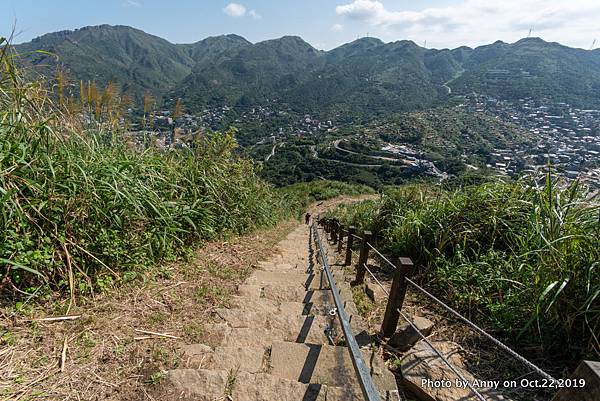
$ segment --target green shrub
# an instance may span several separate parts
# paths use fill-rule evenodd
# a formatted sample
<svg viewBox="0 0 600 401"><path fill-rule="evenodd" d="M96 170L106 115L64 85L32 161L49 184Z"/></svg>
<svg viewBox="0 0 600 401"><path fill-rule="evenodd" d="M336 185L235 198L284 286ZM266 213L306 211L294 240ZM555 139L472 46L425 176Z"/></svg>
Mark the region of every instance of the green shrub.
<svg viewBox="0 0 600 401"><path fill-rule="evenodd" d="M48 90L45 81L26 81L14 65L14 56L6 45L0 53L0 264L12 286L22 291L33 292L40 288L64 289L70 286L85 292L96 286L104 287L113 281L102 276L111 276L118 280L134 277L136 268L150 265L160 259L174 259L188 247L227 233L244 233L256 227L271 225L295 211L289 209L285 198L256 176L252 162L234 156L233 132L206 134L187 149L165 152L153 147L142 150L131 144L131 138L105 118L83 128L78 114L86 114L85 108L68 112L76 102L64 104L52 100L57 97ZM111 108L102 102L97 116L110 117Z"/></svg>
<svg viewBox="0 0 600 401"><path fill-rule="evenodd" d="M409 256L417 263L423 280L441 296L465 313L473 314L480 322L504 333L507 339L518 335L521 342L532 342L543 346L546 352L583 356L587 353L600 353L598 334L600 330L600 212L598 198L575 182L569 185L548 175L544 185L539 186L534 182L503 182L487 183L451 190L433 186L415 185L388 189L380 201L370 201L341 208L331 213L340 217L342 222L374 231L380 248L396 256Z"/></svg>

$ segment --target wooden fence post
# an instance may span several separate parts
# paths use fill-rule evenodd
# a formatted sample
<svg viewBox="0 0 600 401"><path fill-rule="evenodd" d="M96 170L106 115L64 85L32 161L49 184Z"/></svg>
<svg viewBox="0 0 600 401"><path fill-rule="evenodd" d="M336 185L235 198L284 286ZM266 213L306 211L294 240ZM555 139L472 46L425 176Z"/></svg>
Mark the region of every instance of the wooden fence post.
<svg viewBox="0 0 600 401"><path fill-rule="evenodd" d="M355 231L355 227L354 226L350 226L348 230L347 245L344 265L347 266L351 265L352 257L352 251L354 236Z"/></svg>
<svg viewBox="0 0 600 401"><path fill-rule="evenodd" d="M368 243L371 239L372 233L369 231L364 231L360 251L359 257L356 268L356 275L355 284L360 284L364 283L364 278L366 271L365 266L363 266L367 263L369 252L369 248Z"/></svg>
<svg viewBox="0 0 600 401"><path fill-rule="evenodd" d="M338 237L338 245L337 252L340 253L342 252L343 243L344 233L344 227L346 227L342 224L339 224Z"/></svg>
<svg viewBox="0 0 600 401"><path fill-rule="evenodd" d="M389 297L385 312L381 330L383 337L389 338L395 333L400 315L399 311L401 311L406 292L407 286L406 276L408 277L412 274L414 266L410 258L399 258L394 274Z"/></svg>

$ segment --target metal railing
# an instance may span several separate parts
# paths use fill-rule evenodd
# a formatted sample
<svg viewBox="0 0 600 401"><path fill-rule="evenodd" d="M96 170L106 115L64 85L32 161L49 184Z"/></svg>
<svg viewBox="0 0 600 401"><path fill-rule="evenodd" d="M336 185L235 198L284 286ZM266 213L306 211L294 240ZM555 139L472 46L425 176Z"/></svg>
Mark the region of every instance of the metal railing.
<svg viewBox="0 0 600 401"><path fill-rule="evenodd" d="M313 224L311 228L312 235L315 242L317 244L323 266L334 300L335 306L337 309L337 313L351 358L361 389L366 401L381 401L381 398L376 388L370 375L369 369L363 358L361 351L353 334L349 319L344 308L344 304L341 298L338 290L320 237L316 226Z"/></svg>
<svg viewBox="0 0 600 401"><path fill-rule="evenodd" d="M326 233L330 233L332 241L337 244L339 253L343 250L342 242L345 234L347 239L346 244L346 258L344 264L349 267L352 263L354 240L357 239L361 241L358 261L356 265L356 277L354 281L354 285L364 283L366 272L384 292L388 298L381 330L382 337L389 338L395 333L400 318L406 321L417 334L448 367L455 374L465 383L471 392L480 400L485 401L486 398L469 383L455 366L440 352L402 311L403 304L407 288L409 286L441 306L448 312L517 360L544 378L552 382L556 381L553 377L497 339L436 297L409 277L412 273L414 265L409 258L399 258L397 265L391 261L371 244L372 233L366 230L362 236L358 236L354 227L346 228L334 219L323 219L318 222L324 229ZM387 289L369 268L367 262L370 250L374 252L378 257L393 269L393 277L390 289Z"/></svg>

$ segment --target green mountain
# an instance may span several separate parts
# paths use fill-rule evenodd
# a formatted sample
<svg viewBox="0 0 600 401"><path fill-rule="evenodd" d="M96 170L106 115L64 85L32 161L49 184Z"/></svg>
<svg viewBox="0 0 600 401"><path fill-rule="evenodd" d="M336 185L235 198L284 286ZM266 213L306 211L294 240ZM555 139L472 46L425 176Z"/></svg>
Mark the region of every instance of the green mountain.
<svg viewBox="0 0 600 401"><path fill-rule="evenodd" d="M193 60L193 64L205 62L213 58L224 51L243 46L252 44L242 37L237 35L231 34L207 38L192 44L181 44L176 46L181 49Z"/></svg>
<svg viewBox="0 0 600 401"><path fill-rule="evenodd" d="M102 86L111 81L116 83L126 92L138 94L147 90L159 96L176 87L192 72L192 68L199 62L213 57L226 50L250 43L241 37L234 35L207 38L193 44L175 45L163 39L146 33L140 30L125 26L100 25L78 29L73 31L63 31L44 35L24 44L17 45L16 49L30 65L35 66L37 71L53 76L57 66L63 66L68 72L68 77L73 80L94 80Z"/></svg>
<svg viewBox="0 0 600 401"><path fill-rule="evenodd" d="M261 42L254 45L250 43L232 48L215 55L211 58L206 58L197 63L189 76L185 78L176 92L176 96L188 99L188 103L194 104L213 103L249 103L261 102L277 97L309 78L311 70L320 62L321 53L298 37L287 36L279 39Z"/></svg>
<svg viewBox="0 0 600 401"><path fill-rule="evenodd" d="M72 79L94 80L102 85L110 81L118 83L124 90L136 92L146 90L157 93L168 89L176 85L189 74L194 63L193 59L183 50L160 38L129 27L101 25L102 26L87 27L72 31L64 31L44 35L29 42L17 46L17 51L26 56L28 62L38 67L42 73L52 72L57 65L62 65L69 71L68 76Z"/></svg>
<svg viewBox="0 0 600 401"><path fill-rule="evenodd" d="M459 93L474 91L508 99L528 97L544 97L568 103L583 108L600 108L600 50L590 51L571 48L555 43L549 43L537 38L527 38L511 44L500 42L474 49L463 63L464 73L449 85Z"/></svg>
<svg viewBox="0 0 600 401"><path fill-rule="evenodd" d="M361 39L328 52L318 51L298 37L283 37L283 38L235 48L221 53L218 57L198 63L176 92L177 96L193 100L191 104L222 103L249 105L273 99L279 99L301 112L323 111L360 113L368 110L368 114L409 110L430 107L446 99L447 91L441 87L442 83L454 76L460 67L450 52L441 53L433 50L439 57L409 41L385 44L377 39ZM450 61L442 60L449 57Z"/></svg>
<svg viewBox="0 0 600 401"><path fill-rule="evenodd" d="M600 106L600 50L585 51L531 37L512 44L500 42L475 48L461 47L454 49L425 49L410 41L386 43L374 38L363 38L326 52L315 49L300 38L288 36L253 44L236 34L208 38L192 44L174 44L131 27L102 25L48 34L16 47L28 62L47 74L58 64L64 66L72 79L96 80L100 85L112 80L123 88L137 94L149 90L159 97L171 98L182 97L190 108L201 108L208 104L249 106L274 100L286 104L300 112L324 112L369 117L390 113L423 109L444 104L455 94L476 92L511 100L526 97L545 97L587 108Z"/></svg>

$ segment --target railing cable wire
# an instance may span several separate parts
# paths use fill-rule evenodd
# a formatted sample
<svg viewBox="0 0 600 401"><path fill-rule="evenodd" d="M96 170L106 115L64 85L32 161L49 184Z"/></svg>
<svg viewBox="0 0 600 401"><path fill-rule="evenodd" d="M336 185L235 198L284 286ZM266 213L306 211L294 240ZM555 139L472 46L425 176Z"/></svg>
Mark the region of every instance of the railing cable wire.
<svg viewBox="0 0 600 401"><path fill-rule="evenodd" d="M400 315L422 339L443 361L467 386L479 400L486 401L484 397L474 388L473 388L471 384L451 363L443 354L436 349L426 337L412 322L405 314L398 309L396 310ZM386 294L389 298L390 293L375 276L365 262L364 266L367 271L376 282Z"/></svg>
<svg viewBox="0 0 600 401"><path fill-rule="evenodd" d="M503 343L482 329L465 317L450 307L409 278L407 276L406 281L425 295L462 321L465 323L477 332L487 338L499 347L521 362L535 371L543 377L551 381L555 380L554 378L532 363Z"/></svg>
<svg viewBox="0 0 600 401"><path fill-rule="evenodd" d="M433 345L426 337L412 322L403 312L398 309L396 310L400 315L411 327L419 336L444 362L462 381L471 391L478 399L482 401L487 401L472 385L452 364L443 354L436 349Z"/></svg>
<svg viewBox="0 0 600 401"><path fill-rule="evenodd" d="M373 246L368 242L367 241L367 245L376 253L386 262L395 270L397 267L381 253Z"/></svg>
<svg viewBox="0 0 600 401"><path fill-rule="evenodd" d="M352 234L352 235L354 238L362 241L363 239L363 238L355 234Z"/></svg>
<svg viewBox="0 0 600 401"><path fill-rule="evenodd" d="M366 270L380 287L386 294L389 298L389 293L383 285L376 277L373 273L368 267L366 263L364 264L363 264Z"/></svg>
<svg viewBox="0 0 600 401"><path fill-rule="evenodd" d="M490 340L496 345L527 366L532 369L543 377L554 382L554 378L516 352L506 345L466 318L429 292L409 278L407 276L406 281L428 297L468 325L473 329ZM368 246L393 268L396 269L397 267L371 244L367 243Z"/></svg>

